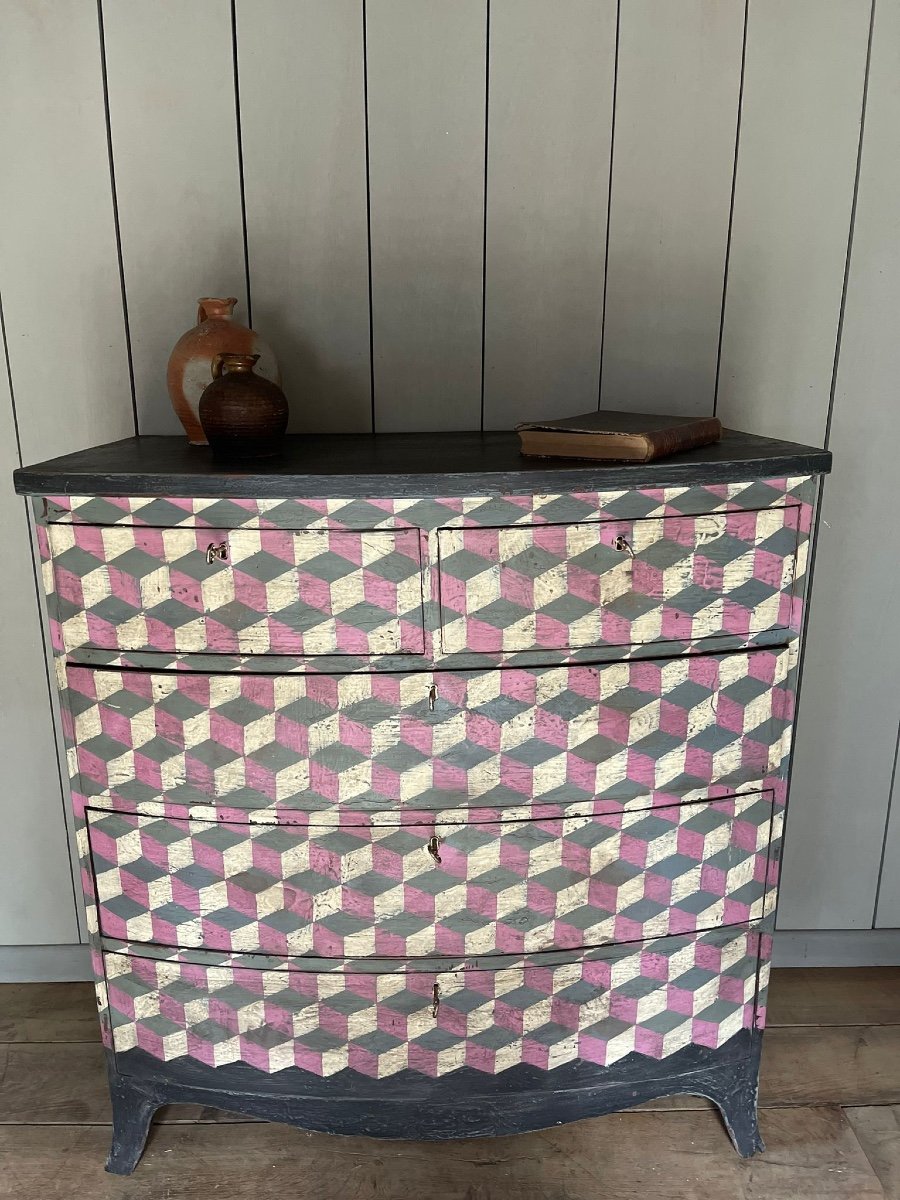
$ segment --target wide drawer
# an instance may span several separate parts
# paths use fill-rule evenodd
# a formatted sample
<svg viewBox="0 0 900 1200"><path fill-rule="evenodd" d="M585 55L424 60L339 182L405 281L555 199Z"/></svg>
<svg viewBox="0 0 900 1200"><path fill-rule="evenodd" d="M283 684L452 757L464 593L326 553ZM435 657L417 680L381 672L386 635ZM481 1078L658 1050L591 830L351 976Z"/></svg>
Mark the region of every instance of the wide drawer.
<svg viewBox="0 0 900 1200"><path fill-rule="evenodd" d="M334 956L524 953L657 937L753 920L763 917L772 812L771 792L718 801L629 813L547 820L469 822L461 825L261 825L195 821L88 810L88 827L101 933L125 941L236 952Z"/></svg>
<svg viewBox="0 0 900 1200"><path fill-rule="evenodd" d="M562 805L602 799L612 807L672 802L715 784L733 792L779 770L792 715L792 695L786 686L790 649L578 666L455 672L269 676L183 672L155 673L68 666L67 734L75 744L76 786L85 797L129 804L164 800L248 809L272 806L313 811L341 806L362 811L404 807L431 811L464 806L504 808L541 803Z"/></svg>
<svg viewBox="0 0 900 1200"><path fill-rule="evenodd" d="M422 653L424 646L421 535L417 529L354 531L330 529L286 530L264 528L228 530L51 524L47 526L64 650L91 647L102 649L191 653L318 655Z"/></svg>
<svg viewBox="0 0 900 1200"><path fill-rule="evenodd" d="M549 963L491 970L487 959L469 969L369 971L338 966L332 971L203 965L124 953L104 954L113 1045L119 1055L137 1048L162 1061L192 1058L215 1067L242 1061L268 1074L294 1067L325 1077L347 1069L378 1079L409 1069L435 1078L466 1067L494 1075L523 1062L545 1070L576 1060L608 1066L634 1052L659 1060L691 1044L717 1048L754 1022L761 935L752 928L654 940L637 945L606 947L577 959L552 956Z"/></svg>
<svg viewBox="0 0 900 1200"><path fill-rule="evenodd" d="M445 528L438 531L442 652L509 652L645 644L660 641L700 642L727 635L750 637L765 631L790 628L800 508L788 506L702 515L678 515L632 520L611 520L565 525L540 524L493 528Z"/></svg>

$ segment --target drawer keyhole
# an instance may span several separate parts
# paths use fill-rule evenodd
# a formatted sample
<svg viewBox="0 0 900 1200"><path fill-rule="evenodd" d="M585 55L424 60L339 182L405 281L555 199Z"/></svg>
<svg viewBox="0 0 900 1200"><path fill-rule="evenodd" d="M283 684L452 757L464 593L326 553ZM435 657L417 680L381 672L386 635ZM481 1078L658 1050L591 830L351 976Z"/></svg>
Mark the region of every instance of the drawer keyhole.
<svg viewBox="0 0 900 1200"><path fill-rule="evenodd" d="M620 534L613 540L613 548L617 551L628 554L631 558L635 557L634 551L632 547L625 536Z"/></svg>
<svg viewBox="0 0 900 1200"><path fill-rule="evenodd" d="M437 1019L440 1005L440 987L438 983L435 983L433 987L432 998L432 1003L431 1014L434 1019Z"/></svg>
<svg viewBox="0 0 900 1200"><path fill-rule="evenodd" d="M436 686L433 682L428 689L428 701L429 711L434 712L435 710L437 695L437 690Z"/></svg>
<svg viewBox="0 0 900 1200"><path fill-rule="evenodd" d="M437 864L441 864L442 860L439 850L441 842L441 838L435 834L429 840L427 844L428 851Z"/></svg>
<svg viewBox="0 0 900 1200"><path fill-rule="evenodd" d="M206 562L211 565L216 560L227 561L228 552L227 543L224 541L220 543L211 543L207 546L206 553Z"/></svg>

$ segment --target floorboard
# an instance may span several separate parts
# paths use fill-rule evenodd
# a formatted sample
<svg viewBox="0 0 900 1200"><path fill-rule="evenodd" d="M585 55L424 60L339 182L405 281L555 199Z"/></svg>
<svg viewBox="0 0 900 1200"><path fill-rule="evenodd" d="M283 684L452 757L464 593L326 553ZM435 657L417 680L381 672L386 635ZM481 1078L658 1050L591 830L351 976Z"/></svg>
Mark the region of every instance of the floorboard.
<svg viewBox="0 0 900 1200"><path fill-rule="evenodd" d="M884 1106L880 1107L848 1108L846 1113L854 1132L882 1185L886 1200L900 1200L900 1106Z"/></svg>
<svg viewBox="0 0 900 1200"><path fill-rule="evenodd" d="M0 1125L52 1124L57 1125L111 1125L111 1116L103 1047L98 1043L37 1043L0 1046ZM173 1105L161 1110L160 1119L167 1123L247 1121L248 1117L234 1117L217 1109L191 1105Z"/></svg>
<svg viewBox="0 0 900 1200"><path fill-rule="evenodd" d="M75 1041L100 1041L94 990L92 983L70 983L0 984L0 1042Z"/></svg>
<svg viewBox="0 0 900 1200"><path fill-rule="evenodd" d="M767 1020L769 1027L785 1025L867 1025L900 1023L900 967L871 967L867 968L789 968L773 969L768 997Z"/></svg>
<svg viewBox="0 0 900 1200"><path fill-rule="evenodd" d="M841 1110L830 1108L769 1111L763 1118L767 1153L745 1163L734 1155L714 1114L702 1112L621 1114L604 1120L583 1122L544 1134L439 1144L385 1143L375 1146L361 1139L341 1139L267 1125L158 1126L138 1171L128 1180L105 1175L102 1166L107 1131L93 1127L0 1129L0 1174L17 1200L72 1200L72 1181L77 1178L79 1194L95 1200L155 1200L169 1196L184 1200L256 1200L261 1195L321 1200L549 1200L596 1200L601 1195L623 1200L835 1200L883 1200L883 1190Z"/></svg>

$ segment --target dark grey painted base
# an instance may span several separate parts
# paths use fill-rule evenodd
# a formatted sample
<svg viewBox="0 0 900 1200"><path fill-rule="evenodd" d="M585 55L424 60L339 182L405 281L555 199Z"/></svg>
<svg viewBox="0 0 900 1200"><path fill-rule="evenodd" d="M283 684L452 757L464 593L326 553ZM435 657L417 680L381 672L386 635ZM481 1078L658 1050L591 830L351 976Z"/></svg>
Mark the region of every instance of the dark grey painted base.
<svg viewBox="0 0 900 1200"><path fill-rule="evenodd" d="M505 1135L526 1132L625 1109L666 1095L689 1094L706 1097L717 1105L736 1151L744 1158L763 1148L757 1125L757 1087L761 1035L743 1032L715 1051L691 1045L659 1062L634 1053L607 1069L579 1061L547 1072L521 1065L491 1077L467 1068L437 1080L408 1071L377 1081L348 1070L325 1079L292 1068L270 1076L244 1064L213 1068L185 1059L165 1064L138 1050L108 1057L113 1113L113 1141L106 1169L117 1174L131 1174L142 1154L153 1114L167 1103L194 1103L323 1132L412 1140L434 1140Z"/></svg>

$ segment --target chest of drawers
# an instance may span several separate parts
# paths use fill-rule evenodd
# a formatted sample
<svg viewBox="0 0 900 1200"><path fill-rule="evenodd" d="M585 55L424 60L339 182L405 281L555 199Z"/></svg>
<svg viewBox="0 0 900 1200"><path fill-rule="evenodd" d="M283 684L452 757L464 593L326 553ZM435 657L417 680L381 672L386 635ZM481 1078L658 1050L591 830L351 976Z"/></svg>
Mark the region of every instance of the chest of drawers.
<svg viewBox="0 0 900 1200"><path fill-rule="evenodd" d="M824 451L742 435L655 465L603 465L520 459L512 434L289 439L284 460L248 473L227 472L174 438L138 438L18 471L17 489L34 497L100 1013L115 1110L111 1171L133 1170L156 1108L168 1102L198 1102L320 1130L390 1137L439 1138L526 1131L684 1091L713 1099L740 1154L759 1148L755 1099L787 782L815 480L831 463Z"/></svg>

